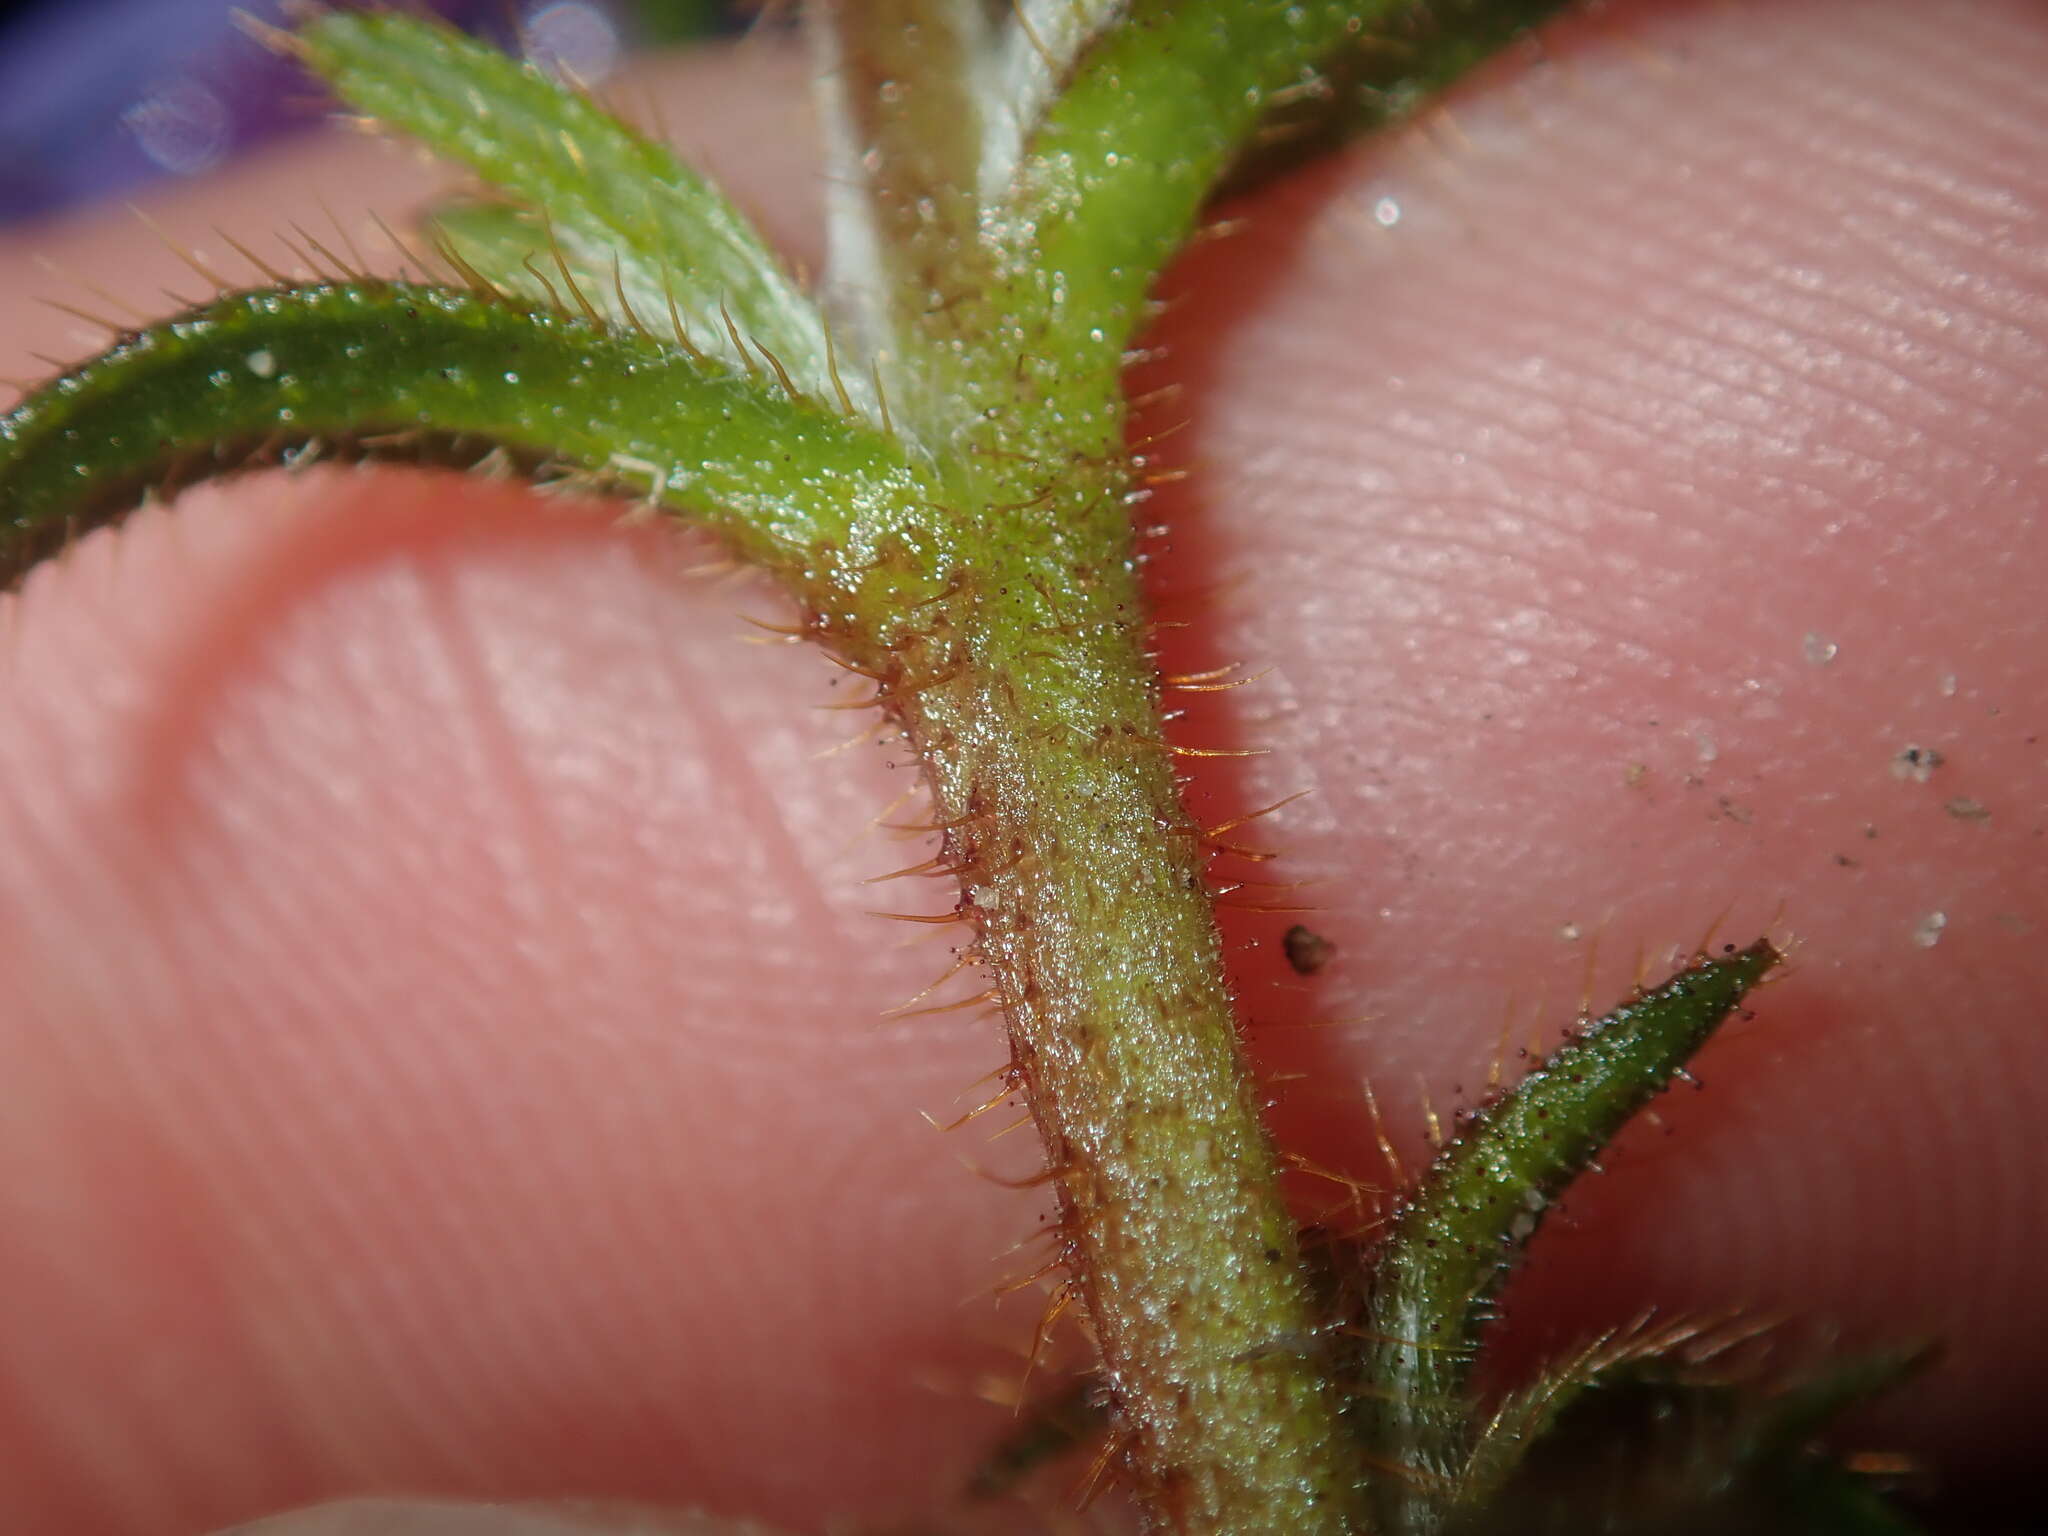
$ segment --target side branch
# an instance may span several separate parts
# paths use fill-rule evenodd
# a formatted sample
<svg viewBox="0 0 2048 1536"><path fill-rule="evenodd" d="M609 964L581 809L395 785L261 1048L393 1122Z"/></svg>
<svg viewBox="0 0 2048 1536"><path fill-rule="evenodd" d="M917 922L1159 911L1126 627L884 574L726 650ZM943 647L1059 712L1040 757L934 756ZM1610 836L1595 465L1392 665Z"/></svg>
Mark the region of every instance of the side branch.
<svg viewBox="0 0 2048 1536"><path fill-rule="evenodd" d="M869 505L913 483L899 448L864 426L758 379L583 320L436 287L366 280L231 294L138 334L47 386L0 419L0 582L11 581L78 532L119 517L150 489L229 470L266 448L350 440L375 452L378 435L467 435L501 445L528 462L559 462L690 512L749 559L795 576L811 571Z"/></svg>

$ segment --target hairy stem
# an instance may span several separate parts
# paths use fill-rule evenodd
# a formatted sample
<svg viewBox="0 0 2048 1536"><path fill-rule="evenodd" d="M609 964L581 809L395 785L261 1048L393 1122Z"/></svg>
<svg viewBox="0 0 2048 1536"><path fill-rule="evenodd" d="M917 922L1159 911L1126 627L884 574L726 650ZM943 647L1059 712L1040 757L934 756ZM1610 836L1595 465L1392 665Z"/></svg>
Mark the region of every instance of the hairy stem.
<svg viewBox="0 0 2048 1536"><path fill-rule="evenodd" d="M1121 453L1052 465L992 458L953 468L926 523L856 530L863 556L842 563L843 589L809 594L818 629L852 662L872 675L917 742L934 788L947 861L962 882L959 908L1009 1023L1015 1087L1026 1096L1044 1137L1061 1211L1052 1255L1088 1306L1132 1472L1164 1527L1183 1533L1338 1532L1353 1529L1357 1480L1332 1383L1301 1347L1319 1321L1238 1043L1196 828L1187 824L1163 736L1124 504Z"/></svg>
<svg viewBox="0 0 2048 1536"><path fill-rule="evenodd" d="M966 818L951 836L984 956L1006 1006L1018 1083L1027 1087L1061 1193L1060 1243L1089 1304L1134 1469L1178 1532L1342 1531L1349 1499L1331 1389L1300 1349L1316 1319L1238 1046L1198 857L1141 690L1098 699L1092 722L1047 717L1030 695L1030 674L1048 667L1096 668L1135 640L1125 634L1065 646L996 651L1000 668L959 688L932 689L907 713L920 739L947 743L935 773L946 814Z"/></svg>

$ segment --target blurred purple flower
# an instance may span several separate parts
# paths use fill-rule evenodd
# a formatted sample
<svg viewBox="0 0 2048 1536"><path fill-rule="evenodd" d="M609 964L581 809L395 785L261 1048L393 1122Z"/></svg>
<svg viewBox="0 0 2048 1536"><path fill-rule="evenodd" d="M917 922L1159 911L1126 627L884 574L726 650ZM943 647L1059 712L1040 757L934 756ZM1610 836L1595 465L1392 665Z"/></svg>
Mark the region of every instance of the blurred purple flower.
<svg viewBox="0 0 2048 1536"><path fill-rule="evenodd" d="M276 57L238 29L232 17L238 9L275 24L282 19L279 0L41 0L0 20L0 222L18 221L133 190L167 176L193 176L279 134L319 122L322 114L307 82L291 62ZM465 27L502 36L513 17L537 31L537 41L588 69L591 50L617 49L619 4L593 3L514 6L506 0L431 0L429 8Z"/></svg>

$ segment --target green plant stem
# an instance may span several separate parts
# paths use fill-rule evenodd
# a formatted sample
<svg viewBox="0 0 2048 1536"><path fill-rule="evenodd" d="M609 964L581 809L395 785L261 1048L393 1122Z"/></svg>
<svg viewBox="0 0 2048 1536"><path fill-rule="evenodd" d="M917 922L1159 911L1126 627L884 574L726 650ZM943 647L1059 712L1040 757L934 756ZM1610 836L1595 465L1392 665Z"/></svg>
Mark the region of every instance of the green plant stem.
<svg viewBox="0 0 2048 1536"><path fill-rule="evenodd" d="M1062 1197L1057 1239L1085 1293L1139 1484L1179 1533L1349 1530L1352 1498L1332 1391L1304 1347L1314 1320L1294 1236L1240 1054L1194 831L1184 824L1150 692L1139 684L1137 620L1074 636L1049 629L1050 614L1030 614L1019 642L986 630L960 683L920 692L904 713L932 761L952 862L963 870L964 902L979 930L978 947L1006 1007L1019 1083L1027 1087ZM1102 591L1105 607L1136 592ZM1050 606L1030 592L1018 607Z"/></svg>
<svg viewBox="0 0 2048 1536"><path fill-rule="evenodd" d="M1164 740L1123 500L1121 454L1098 459L1063 462L1028 506L1009 501L1041 475L1038 465L994 458L956 474L928 524L857 529L864 556L841 563L848 584L837 596L813 593L817 626L898 711L929 767L948 864L961 882L960 908L1009 1022L1015 1077L1043 1133L1061 1205L1054 1252L1087 1304L1137 1483L1164 1527L1188 1536L1353 1530L1357 1478L1328 1373L1305 1350L1318 1319L1240 1050L1203 868L1201 831L1187 823Z"/></svg>

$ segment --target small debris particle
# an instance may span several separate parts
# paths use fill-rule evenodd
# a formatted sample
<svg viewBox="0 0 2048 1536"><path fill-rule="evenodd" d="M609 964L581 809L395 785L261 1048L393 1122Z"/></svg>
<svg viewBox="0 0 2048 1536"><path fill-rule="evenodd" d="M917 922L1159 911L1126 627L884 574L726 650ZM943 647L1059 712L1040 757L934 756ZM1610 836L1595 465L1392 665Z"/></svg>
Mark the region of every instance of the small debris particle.
<svg viewBox="0 0 2048 1536"><path fill-rule="evenodd" d="M1568 943L1575 942L1582 936L1582 929L1578 923L1569 921L1559 926L1558 935L1560 941Z"/></svg>
<svg viewBox="0 0 2048 1536"><path fill-rule="evenodd" d="M1832 856L1834 864L1843 868L1853 868L1858 867L1858 861L1842 853L1836 853Z"/></svg>
<svg viewBox="0 0 2048 1536"><path fill-rule="evenodd" d="M1913 943L1918 947L1931 948L1937 945L1948 922L1947 915L1939 910L1925 915L1916 923L1912 932Z"/></svg>
<svg viewBox="0 0 2048 1536"><path fill-rule="evenodd" d="M1297 924L1288 929L1283 938L1283 947L1288 962L1296 973L1305 976L1315 974L1323 969L1335 955L1337 947L1333 942L1303 925Z"/></svg>
<svg viewBox="0 0 2048 1536"><path fill-rule="evenodd" d="M1902 781L1926 783L1945 760L1939 750L1910 743L1893 756L1890 765L1892 776Z"/></svg>
<svg viewBox="0 0 2048 1536"><path fill-rule="evenodd" d="M269 349L260 349L247 355L245 362L250 371L259 378L268 379L274 377L277 371L277 362L274 354Z"/></svg>
<svg viewBox="0 0 2048 1536"><path fill-rule="evenodd" d="M1942 697L1955 697L1958 691L1958 676L1953 673L1946 673L1939 678L1938 688Z"/></svg>
<svg viewBox="0 0 2048 1536"><path fill-rule="evenodd" d="M1729 796L1723 795L1716 798L1722 818L1740 825L1750 825L1753 821L1753 814L1747 807L1740 805Z"/></svg>
<svg viewBox="0 0 2048 1536"><path fill-rule="evenodd" d="M1945 808L1949 815L1958 820L1969 822L1978 822L1987 821L1991 815L1989 808L1971 797L1958 796L1945 801Z"/></svg>
<svg viewBox="0 0 2048 1536"><path fill-rule="evenodd" d="M1645 782L1649 771L1647 763L1633 762L1627 765L1623 775L1624 783L1631 788L1639 787Z"/></svg>
<svg viewBox="0 0 2048 1536"><path fill-rule="evenodd" d="M1837 643L1813 632L1807 632L1802 641L1802 655L1808 664L1818 667L1829 665L1840 652Z"/></svg>

